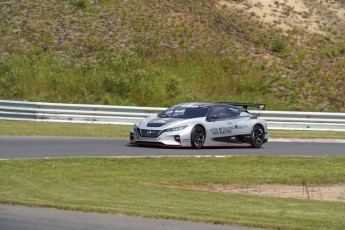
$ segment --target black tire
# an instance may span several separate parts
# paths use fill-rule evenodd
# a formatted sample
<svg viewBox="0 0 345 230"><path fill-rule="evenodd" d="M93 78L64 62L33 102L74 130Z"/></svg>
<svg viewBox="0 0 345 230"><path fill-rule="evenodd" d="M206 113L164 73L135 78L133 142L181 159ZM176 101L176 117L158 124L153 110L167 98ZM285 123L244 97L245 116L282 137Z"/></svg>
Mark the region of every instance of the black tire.
<svg viewBox="0 0 345 230"><path fill-rule="evenodd" d="M255 148L259 148L263 145L264 141L264 129L259 125L255 125L251 133L250 140L251 147Z"/></svg>
<svg viewBox="0 0 345 230"><path fill-rule="evenodd" d="M203 146L205 141L205 137L206 137L204 129L201 126L197 125L192 129L191 136L191 144L193 148L197 149L201 149Z"/></svg>

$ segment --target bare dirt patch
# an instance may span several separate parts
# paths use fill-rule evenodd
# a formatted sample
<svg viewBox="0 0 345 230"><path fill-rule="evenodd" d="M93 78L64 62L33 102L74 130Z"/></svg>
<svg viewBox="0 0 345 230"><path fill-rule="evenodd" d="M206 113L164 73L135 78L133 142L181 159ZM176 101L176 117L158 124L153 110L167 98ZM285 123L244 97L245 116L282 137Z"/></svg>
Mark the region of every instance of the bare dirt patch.
<svg viewBox="0 0 345 230"><path fill-rule="evenodd" d="M292 30L296 28L302 29L309 32L316 33L337 33L337 29L344 28L345 12L345 8L339 3L335 1L325 1L303 0L218 0L218 5L221 7L226 7L230 9L234 9L238 11L250 13L252 15L256 15L257 20L267 23L273 24L284 30Z"/></svg>
<svg viewBox="0 0 345 230"><path fill-rule="evenodd" d="M308 199L315 200L334 201L345 202L345 184L329 185L303 185L298 186L284 185L257 185L253 186L237 185L228 185L210 184L208 185L188 185L184 186L184 188L196 190L218 192L239 194L254 195L267 196L289 198Z"/></svg>

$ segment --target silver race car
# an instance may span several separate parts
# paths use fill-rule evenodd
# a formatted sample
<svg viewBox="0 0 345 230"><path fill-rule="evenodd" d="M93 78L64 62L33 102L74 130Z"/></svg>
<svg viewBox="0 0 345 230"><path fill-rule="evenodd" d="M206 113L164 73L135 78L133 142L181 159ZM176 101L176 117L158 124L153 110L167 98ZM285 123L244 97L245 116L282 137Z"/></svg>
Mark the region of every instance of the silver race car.
<svg viewBox="0 0 345 230"><path fill-rule="evenodd" d="M157 115L149 117L141 121L135 123L130 132L130 143L140 145L155 145L177 147L190 147L198 149L205 147L248 146L255 148L260 148L268 139L268 131L266 121L258 118L246 110L248 106L255 107L259 109L264 109L265 105L261 104L235 103L184 103L173 106Z"/></svg>

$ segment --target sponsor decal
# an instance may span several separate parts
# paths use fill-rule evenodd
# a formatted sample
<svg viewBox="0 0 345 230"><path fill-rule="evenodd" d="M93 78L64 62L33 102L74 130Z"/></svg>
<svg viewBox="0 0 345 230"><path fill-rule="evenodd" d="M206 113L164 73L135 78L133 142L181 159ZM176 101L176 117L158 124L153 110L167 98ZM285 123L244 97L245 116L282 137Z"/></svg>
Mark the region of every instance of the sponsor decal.
<svg viewBox="0 0 345 230"><path fill-rule="evenodd" d="M221 135L230 134L232 133L232 129L235 127L232 126L230 127L226 127L214 128L210 129L210 132L214 135Z"/></svg>
<svg viewBox="0 0 345 230"><path fill-rule="evenodd" d="M248 125L235 125L235 129L243 129L248 127Z"/></svg>
<svg viewBox="0 0 345 230"><path fill-rule="evenodd" d="M235 130L239 129L243 129L249 127L246 125L233 125L235 126L223 127L217 128L213 128L209 130L212 134L213 135L221 135L232 134L232 130L237 129Z"/></svg>

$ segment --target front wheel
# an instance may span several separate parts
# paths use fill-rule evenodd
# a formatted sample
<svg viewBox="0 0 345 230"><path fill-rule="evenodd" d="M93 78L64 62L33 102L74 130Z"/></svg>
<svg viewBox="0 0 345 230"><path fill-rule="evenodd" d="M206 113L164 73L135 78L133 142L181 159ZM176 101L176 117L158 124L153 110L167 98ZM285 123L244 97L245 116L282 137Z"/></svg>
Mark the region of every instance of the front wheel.
<svg viewBox="0 0 345 230"><path fill-rule="evenodd" d="M263 145L264 141L264 129L259 125L255 125L251 133L250 139L250 143L253 148L259 148Z"/></svg>
<svg viewBox="0 0 345 230"><path fill-rule="evenodd" d="M205 140L205 133L204 129L200 126L196 126L192 129L191 136L191 144L193 148L198 149L202 148L204 144Z"/></svg>

